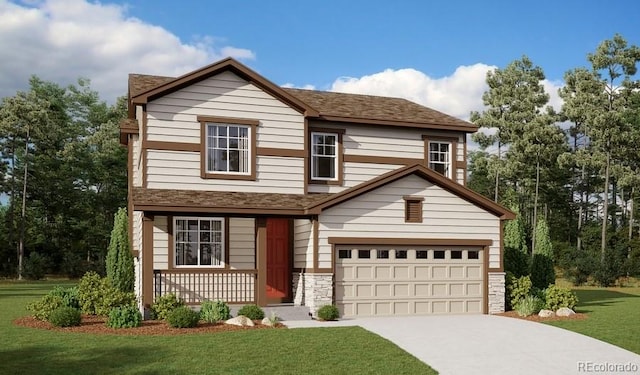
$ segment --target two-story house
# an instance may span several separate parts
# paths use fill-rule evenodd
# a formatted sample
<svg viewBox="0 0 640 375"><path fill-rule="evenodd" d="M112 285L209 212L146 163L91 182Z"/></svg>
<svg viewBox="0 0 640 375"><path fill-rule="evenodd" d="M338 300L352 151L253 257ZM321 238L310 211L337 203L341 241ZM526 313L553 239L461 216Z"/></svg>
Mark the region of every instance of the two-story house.
<svg viewBox="0 0 640 375"><path fill-rule="evenodd" d="M513 213L465 187L467 134L477 131L477 126L403 99L281 88L235 60L226 59L176 78L141 75L129 76L129 118L121 123L121 142L128 147L130 237L136 265L136 292L144 309L158 296L173 292L193 305L206 299L263 305L286 302L309 307L312 313L323 304L336 303L344 316L367 316L460 313L494 313L504 311L504 275L502 261L502 220L513 218Z"/></svg>

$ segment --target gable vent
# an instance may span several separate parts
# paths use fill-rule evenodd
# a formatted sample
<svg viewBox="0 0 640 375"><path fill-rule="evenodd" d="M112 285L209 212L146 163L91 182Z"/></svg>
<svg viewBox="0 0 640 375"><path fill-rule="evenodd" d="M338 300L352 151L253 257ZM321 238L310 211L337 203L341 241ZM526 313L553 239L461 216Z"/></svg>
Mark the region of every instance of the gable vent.
<svg viewBox="0 0 640 375"><path fill-rule="evenodd" d="M410 197L402 197L405 201L405 222L418 223L423 223L423 203L424 197L414 197L408 196Z"/></svg>

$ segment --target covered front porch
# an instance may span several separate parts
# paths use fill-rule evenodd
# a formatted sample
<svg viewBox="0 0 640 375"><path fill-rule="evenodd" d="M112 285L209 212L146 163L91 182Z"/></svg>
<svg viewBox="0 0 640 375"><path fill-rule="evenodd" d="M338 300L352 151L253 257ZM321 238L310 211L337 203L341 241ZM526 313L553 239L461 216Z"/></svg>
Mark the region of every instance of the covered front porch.
<svg viewBox="0 0 640 375"><path fill-rule="evenodd" d="M321 304L332 303L333 274L314 274L308 265L313 265L313 230L315 217L212 215L200 213L195 216L182 212L171 213L157 212L136 212L135 218L140 221L140 249L136 258L137 291L142 311L148 309L158 297L172 293L191 305L198 305L207 300L222 300L230 304L256 304L263 306L282 304L308 307L312 314ZM208 223L215 221L220 224L215 234ZM318 288L324 289L321 294Z"/></svg>

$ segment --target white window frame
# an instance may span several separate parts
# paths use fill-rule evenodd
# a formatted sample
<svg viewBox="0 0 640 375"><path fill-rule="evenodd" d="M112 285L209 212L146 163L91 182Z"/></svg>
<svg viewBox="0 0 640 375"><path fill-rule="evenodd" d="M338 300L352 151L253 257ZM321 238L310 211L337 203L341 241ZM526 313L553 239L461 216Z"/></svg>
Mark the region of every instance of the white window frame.
<svg viewBox="0 0 640 375"><path fill-rule="evenodd" d="M453 167L452 158L452 142L446 141L439 141L435 140L433 141L429 140L427 145L428 149L428 165L431 170L438 171L433 167L436 165L444 165L446 173L444 175L445 177L452 178ZM447 145L448 152L444 152L440 151L440 147L438 147L438 151L431 151L431 144ZM444 155L446 160L445 161L437 160L434 161L432 157L432 152L440 156Z"/></svg>
<svg viewBox="0 0 640 375"><path fill-rule="evenodd" d="M339 161L338 157L339 149L339 133L317 132L311 132L311 180L332 181L338 181L339 176L338 175ZM327 177L315 176L316 157L333 157L334 161L334 177ZM334 155L329 155L317 154L314 152L315 148L314 146L315 144L314 139L316 135L319 136L329 136L334 138Z"/></svg>
<svg viewBox="0 0 640 375"><path fill-rule="evenodd" d="M206 173L213 174L229 174L250 176L252 173L251 169L253 165L251 161L254 156L252 153L252 130L251 126L228 123L221 123L205 122L206 130L206 159L205 163ZM240 155L246 152L246 157L243 161L242 158L238 161L239 169L244 165L245 171L234 171L230 170L230 150L236 150L229 147L230 145L230 128L238 128L238 134L240 133L240 129L245 129L247 133L246 141L242 142L245 138L236 137L239 141L239 146L238 150ZM216 150L225 150L227 154L226 166L226 170L219 170L211 169L209 163L211 156L210 154ZM211 129L214 127L226 127L226 137L215 136L211 134ZM212 147L212 141L216 138L226 139L226 148Z"/></svg>
<svg viewBox="0 0 640 375"><path fill-rule="evenodd" d="M226 268L225 259L225 254L227 249L225 247L226 240L225 235L225 218L215 217L173 217L173 266L176 268ZM190 243L187 241L178 241L178 221L182 220L198 220L197 239L197 249L198 265L190 265L186 264L178 265L178 243ZM200 246L201 242L201 234L200 223L201 221L220 222L220 230L221 234L220 238L220 242L214 241L212 237L208 243L220 245L220 257L219 264L215 264L215 258L212 253L212 265L201 265L201 258ZM214 232L211 227L210 232Z"/></svg>

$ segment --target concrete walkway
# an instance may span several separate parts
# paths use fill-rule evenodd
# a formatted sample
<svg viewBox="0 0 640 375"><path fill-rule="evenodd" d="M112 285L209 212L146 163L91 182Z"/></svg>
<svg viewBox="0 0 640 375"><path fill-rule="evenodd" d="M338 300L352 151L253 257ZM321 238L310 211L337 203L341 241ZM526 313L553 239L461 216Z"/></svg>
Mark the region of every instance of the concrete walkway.
<svg viewBox="0 0 640 375"><path fill-rule="evenodd" d="M589 373L612 374L640 374L640 356L610 344L576 333L544 324L506 317L486 315L457 315L447 316L364 318L333 322L301 321L284 322L289 328L351 326L360 326L389 340L437 370L441 375L454 374L574 374ZM627 365L616 372L615 365Z"/></svg>

